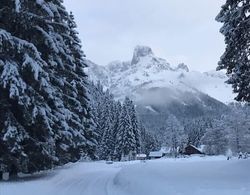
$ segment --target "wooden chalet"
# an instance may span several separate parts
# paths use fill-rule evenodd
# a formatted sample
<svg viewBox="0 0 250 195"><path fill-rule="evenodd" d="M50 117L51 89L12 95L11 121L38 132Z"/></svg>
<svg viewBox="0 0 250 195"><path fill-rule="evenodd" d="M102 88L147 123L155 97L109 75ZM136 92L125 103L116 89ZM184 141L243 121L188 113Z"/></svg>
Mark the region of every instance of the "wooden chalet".
<svg viewBox="0 0 250 195"><path fill-rule="evenodd" d="M187 145L189 146L186 146L182 152L179 153L186 155L200 154L204 154L201 150L196 147L192 145Z"/></svg>

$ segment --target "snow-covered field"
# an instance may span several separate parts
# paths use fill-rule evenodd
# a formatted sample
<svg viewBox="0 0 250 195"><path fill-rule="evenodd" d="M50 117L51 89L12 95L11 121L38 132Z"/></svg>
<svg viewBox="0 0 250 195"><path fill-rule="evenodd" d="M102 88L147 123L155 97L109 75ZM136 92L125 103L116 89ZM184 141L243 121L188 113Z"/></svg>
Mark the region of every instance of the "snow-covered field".
<svg viewBox="0 0 250 195"><path fill-rule="evenodd" d="M66 166L58 169L48 174L34 176L33 178L28 178L22 181L10 182L0 182L0 195L91 195L250 195L250 160L240 160L234 159L227 162L226 157L195 157L183 159L163 159L147 161L145 163L138 161L120 163L116 163L109 165L104 162L83 162Z"/></svg>

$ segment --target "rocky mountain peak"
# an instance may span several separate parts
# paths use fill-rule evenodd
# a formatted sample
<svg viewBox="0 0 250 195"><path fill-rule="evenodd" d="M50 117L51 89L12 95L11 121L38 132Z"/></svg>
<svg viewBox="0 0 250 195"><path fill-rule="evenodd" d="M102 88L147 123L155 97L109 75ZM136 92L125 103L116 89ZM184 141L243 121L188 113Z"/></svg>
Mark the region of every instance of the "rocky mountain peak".
<svg viewBox="0 0 250 195"><path fill-rule="evenodd" d="M176 68L176 70L183 70L187 72L189 72L189 69L187 65L183 63L180 63Z"/></svg>
<svg viewBox="0 0 250 195"><path fill-rule="evenodd" d="M150 55L154 55L153 52L151 48L147 46L139 46L139 45L135 47L132 60L131 64L134 65L132 64L137 64L139 61L141 57L149 56Z"/></svg>
<svg viewBox="0 0 250 195"><path fill-rule="evenodd" d="M189 70L188 66L182 63L175 67L172 67L166 60L156 56L150 47L144 46L135 47L132 61L115 61L105 66L101 66L90 64L89 67L89 75L92 80L96 81L100 80L105 87L110 89L117 99L122 99L126 96L134 97L134 100L142 97L141 91L145 90L149 90L153 88L167 88L177 92L176 93L189 92L196 93L195 89L223 102L231 102L233 99L232 88L225 83L227 77L225 73L212 71L204 73ZM174 94L169 93L170 96Z"/></svg>

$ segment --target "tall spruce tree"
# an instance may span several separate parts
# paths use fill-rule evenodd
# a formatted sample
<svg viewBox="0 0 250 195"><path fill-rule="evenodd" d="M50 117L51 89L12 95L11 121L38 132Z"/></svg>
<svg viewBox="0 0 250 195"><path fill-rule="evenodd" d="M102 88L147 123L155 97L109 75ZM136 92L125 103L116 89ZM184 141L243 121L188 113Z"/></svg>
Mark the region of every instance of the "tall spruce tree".
<svg viewBox="0 0 250 195"><path fill-rule="evenodd" d="M114 159L114 158L116 131L118 124L118 119L119 113L116 109L120 103L115 101L113 97L110 93L109 90L104 91L103 88L99 82L96 85L92 82L88 83L92 86L90 88L91 102L91 107L93 111L93 118L96 125L95 127L95 131L98 135L98 145L97 152L99 159L105 160Z"/></svg>
<svg viewBox="0 0 250 195"><path fill-rule="evenodd" d="M136 152L139 153L140 153L141 149L141 132L139 127L138 120L135 108L135 104L134 106L133 101L130 100L128 107L129 117L130 115L131 124L135 138L136 146Z"/></svg>
<svg viewBox="0 0 250 195"><path fill-rule="evenodd" d="M118 152L118 158L120 161L123 157L127 157L130 155L134 152L136 152L136 141L134 132L131 121L131 117L129 114L131 102L129 98L127 97L126 97L123 104L122 109L120 116L118 129L116 141L116 152Z"/></svg>
<svg viewBox="0 0 250 195"><path fill-rule="evenodd" d="M187 137L184 131L184 128L177 118L174 115L170 114L166 122L166 127L165 125L166 133L166 145L170 147L172 154L176 156L177 155L179 151L177 149L182 150L185 145L186 143L187 145Z"/></svg>
<svg viewBox="0 0 250 195"><path fill-rule="evenodd" d="M115 141L113 135L113 115L112 113L113 109L112 109L115 102L114 101L108 90L105 93L104 97L104 101L102 104L102 108L101 123L99 124L102 124L101 129L103 131L102 134L99 151L99 157L102 159L107 159L105 160L111 159L113 158L114 146L115 143L113 142Z"/></svg>
<svg viewBox="0 0 250 195"><path fill-rule="evenodd" d="M199 146L201 145L201 139L204 135L207 129L211 127L211 120L210 118L202 117L198 117L200 118L195 118L191 120L190 119L186 119L184 122L184 132L187 134L187 138L188 144L191 144L198 147Z"/></svg>
<svg viewBox="0 0 250 195"><path fill-rule="evenodd" d="M94 148L95 142L91 128L91 120L89 111L86 84L86 76L83 70L86 66L83 59L83 55L72 18L68 14L62 4L62 0L44 0L38 1L18 0L1 0L0 21L0 76L1 74L0 87L1 91L0 98L0 102L1 110L5 111L0 115L1 148L6 148L0 151L3 158L3 163L9 171L15 167L18 171L29 172L52 168L53 166L77 160L81 157L82 153L88 154L88 148ZM14 142L15 135L17 137Z"/></svg>
<svg viewBox="0 0 250 195"><path fill-rule="evenodd" d="M113 129L109 126L112 125L111 121L109 119L111 118L108 118L106 122L107 124L103 134L99 150L99 158L103 160L113 160L114 150L115 145L115 141L113 135Z"/></svg>
<svg viewBox="0 0 250 195"><path fill-rule="evenodd" d="M220 31L225 37L226 49L219 63L217 70L226 69L229 76L228 83L232 85L234 91L237 95L236 100L250 102L250 56L250 25L249 21L250 17L250 0L227 0L225 4L222 7L222 9L216 18L217 21L223 23L223 26Z"/></svg>
<svg viewBox="0 0 250 195"><path fill-rule="evenodd" d="M203 135L202 141L205 145L205 150L206 154L214 155L225 154L228 147L228 141L226 137L226 135L225 126L223 122L219 120L215 120L213 123L212 127L207 129L207 131L204 136Z"/></svg>

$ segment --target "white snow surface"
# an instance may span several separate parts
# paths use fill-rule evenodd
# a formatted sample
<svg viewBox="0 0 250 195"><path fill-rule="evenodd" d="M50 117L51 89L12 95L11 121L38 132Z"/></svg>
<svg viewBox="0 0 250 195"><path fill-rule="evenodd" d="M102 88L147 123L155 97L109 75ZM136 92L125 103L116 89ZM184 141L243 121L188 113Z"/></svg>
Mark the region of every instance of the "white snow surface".
<svg viewBox="0 0 250 195"><path fill-rule="evenodd" d="M196 157L177 159L163 159L146 161L145 163L140 161L125 162L108 164L102 161L98 162L82 162L65 166L47 174L36 175L32 178L27 178L22 181L10 182L0 182L0 195L53 195L57 194L64 195L250 195L250 160L241 160L235 159L227 161L225 156L215 157Z"/></svg>

